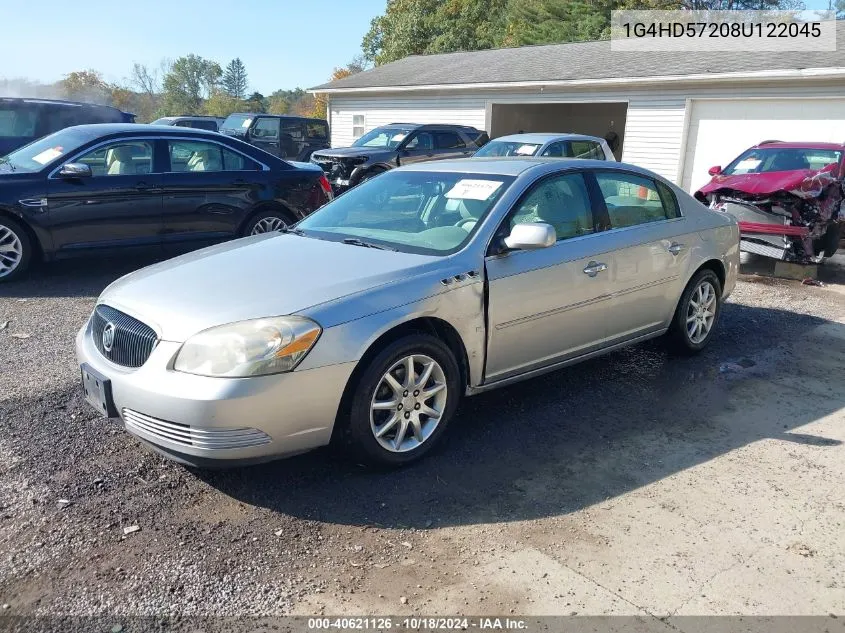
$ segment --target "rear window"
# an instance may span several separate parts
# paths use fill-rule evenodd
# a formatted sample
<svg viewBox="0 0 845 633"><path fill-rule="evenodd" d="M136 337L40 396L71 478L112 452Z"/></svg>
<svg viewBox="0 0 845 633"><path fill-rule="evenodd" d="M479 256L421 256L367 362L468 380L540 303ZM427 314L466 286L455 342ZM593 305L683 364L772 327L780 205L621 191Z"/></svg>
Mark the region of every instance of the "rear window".
<svg viewBox="0 0 845 633"><path fill-rule="evenodd" d="M221 130L241 130L245 131L251 124L253 120L253 117L249 115L239 114L233 114L228 116L220 127Z"/></svg>

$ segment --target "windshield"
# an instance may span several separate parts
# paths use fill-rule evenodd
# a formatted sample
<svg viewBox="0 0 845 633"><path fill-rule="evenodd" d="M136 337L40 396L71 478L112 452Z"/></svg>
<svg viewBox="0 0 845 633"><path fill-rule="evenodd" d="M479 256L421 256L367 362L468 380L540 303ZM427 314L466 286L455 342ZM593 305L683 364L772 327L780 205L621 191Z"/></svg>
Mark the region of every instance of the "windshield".
<svg viewBox="0 0 845 633"><path fill-rule="evenodd" d="M474 156L479 157L529 156L534 156L541 146L541 144L512 141L498 141L494 140L489 142L476 152Z"/></svg>
<svg viewBox="0 0 845 633"><path fill-rule="evenodd" d="M841 162L842 152L834 150L802 148L787 148L769 147L752 149L745 152L725 168L721 173L727 175L737 175L783 171L806 170L819 170L831 164Z"/></svg>
<svg viewBox="0 0 845 633"><path fill-rule="evenodd" d="M390 127L375 128L354 141L352 147L368 147L394 149L399 145L412 130L408 128Z"/></svg>
<svg viewBox="0 0 845 633"><path fill-rule="evenodd" d="M466 244L480 222L489 212L514 179L508 176L480 174L405 171L399 170L385 173L365 182L350 190L297 224L297 228L303 230L305 235L338 241L353 238L405 252L421 254L444 255L457 251Z"/></svg>
<svg viewBox="0 0 845 633"><path fill-rule="evenodd" d="M233 114L228 116L220 126L220 129L233 130L242 130L244 131L249 128L253 120L253 116L242 114Z"/></svg>
<svg viewBox="0 0 845 633"><path fill-rule="evenodd" d="M172 125L174 119L170 117L164 117L151 122L151 125Z"/></svg>
<svg viewBox="0 0 845 633"><path fill-rule="evenodd" d="M42 138L14 151L0 159L0 170L28 172L38 172L51 163L55 162L65 155L92 139L91 132L82 131L77 128L68 128Z"/></svg>

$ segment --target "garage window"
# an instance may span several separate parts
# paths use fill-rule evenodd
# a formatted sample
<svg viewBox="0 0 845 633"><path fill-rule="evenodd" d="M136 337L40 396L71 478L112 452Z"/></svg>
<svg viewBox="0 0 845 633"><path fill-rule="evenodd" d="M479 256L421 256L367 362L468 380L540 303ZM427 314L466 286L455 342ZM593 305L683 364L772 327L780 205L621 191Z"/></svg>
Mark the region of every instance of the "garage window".
<svg viewBox="0 0 845 633"><path fill-rule="evenodd" d="M357 139L362 136L365 132L365 128L366 124L365 115L361 114L353 115L353 139Z"/></svg>
<svg viewBox="0 0 845 633"><path fill-rule="evenodd" d="M644 177L632 174L609 172L597 172L595 176L605 202L612 228L624 228L658 221L677 216L677 208L667 209L654 181Z"/></svg>

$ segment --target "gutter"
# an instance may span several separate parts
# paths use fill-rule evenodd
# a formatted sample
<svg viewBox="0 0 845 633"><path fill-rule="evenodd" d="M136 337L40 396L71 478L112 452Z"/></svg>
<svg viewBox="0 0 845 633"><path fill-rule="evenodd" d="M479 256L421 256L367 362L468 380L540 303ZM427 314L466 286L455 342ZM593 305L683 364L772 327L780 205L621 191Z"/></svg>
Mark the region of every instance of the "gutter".
<svg viewBox="0 0 845 633"><path fill-rule="evenodd" d="M643 77L537 81L497 82L417 85L413 86L375 86L351 88L314 88L306 90L310 94L342 94L384 92L450 91L469 90L504 90L518 88L561 88L589 86L630 86L672 83L697 83L738 82L756 80L839 79L845 80L845 66L844 67L818 68L718 73L705 73L682 75L670 75Z"/></svg>

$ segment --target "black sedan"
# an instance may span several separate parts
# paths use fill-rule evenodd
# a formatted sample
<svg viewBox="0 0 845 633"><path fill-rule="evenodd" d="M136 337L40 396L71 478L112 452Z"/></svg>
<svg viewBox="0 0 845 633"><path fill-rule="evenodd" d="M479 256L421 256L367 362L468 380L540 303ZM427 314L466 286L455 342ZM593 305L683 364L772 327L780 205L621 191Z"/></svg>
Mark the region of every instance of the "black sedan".
<svg viewBox="0 0 845 633"><path fill-rule="evenodd" d="M279 229L306 216L331 198L331 188L319 167L283 161L246 143L218 134L194 129L132 124L102 124L71 127L43 138L0 158L0 283L21 275L35 258L54 259L96 253L126 252L128 248L153 248L175 253L228 239Z"/></svg>

